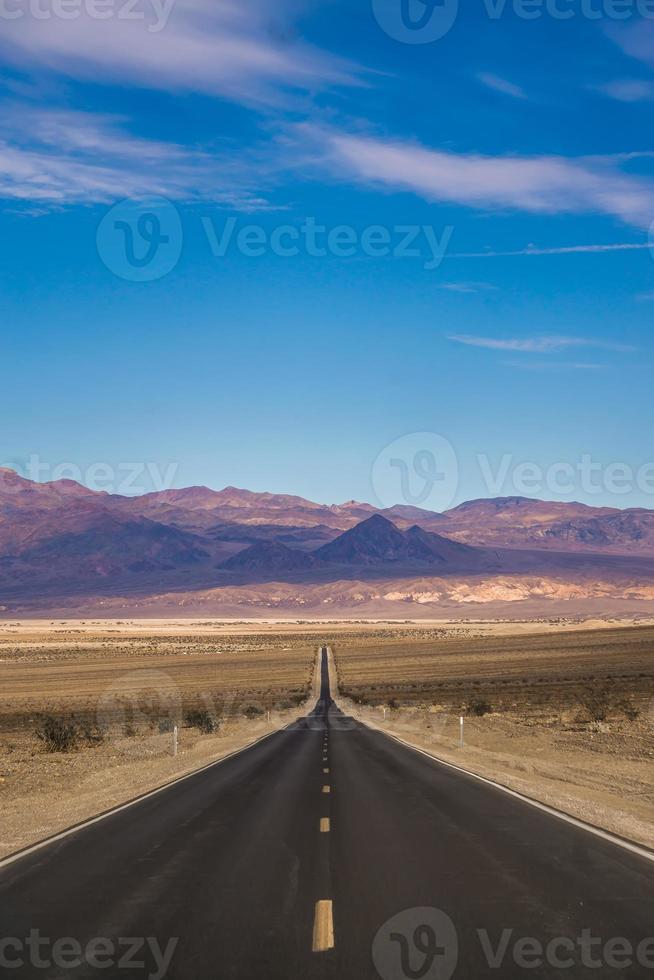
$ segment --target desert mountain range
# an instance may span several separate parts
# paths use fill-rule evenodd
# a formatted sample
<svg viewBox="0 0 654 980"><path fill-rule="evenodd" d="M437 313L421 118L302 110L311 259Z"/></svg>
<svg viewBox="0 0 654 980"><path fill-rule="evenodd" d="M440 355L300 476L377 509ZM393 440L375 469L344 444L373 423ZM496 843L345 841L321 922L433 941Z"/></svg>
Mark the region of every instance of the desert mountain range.
<svg viewBox="0 0 654 980"><path fill-rule="evenodd" d="M127 497L90 490L70 480L35 484L11 470L0 469L0 603L5 617L17 612L77 608L120 612L137 606L141 612L183 608L215 615L243 615L304 610L413 616L417 608L434 616L456 607L493 609L523 603L593 604L599 608L627 605L641 608L654 599L654 510L595 508L587 505L512 497L469 501L441 514L402 505L383 510L355 501L329 506L294 496L259 493L229 487L219 491L200 486Z"/></svg>

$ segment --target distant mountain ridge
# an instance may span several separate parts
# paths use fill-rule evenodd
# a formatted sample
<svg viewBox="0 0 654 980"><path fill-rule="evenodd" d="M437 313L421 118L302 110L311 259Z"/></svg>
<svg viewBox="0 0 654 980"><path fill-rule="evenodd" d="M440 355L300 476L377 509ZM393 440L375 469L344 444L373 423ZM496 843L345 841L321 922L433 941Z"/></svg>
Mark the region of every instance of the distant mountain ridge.
<svg viewBox="0 0 654 980"><path fill-rule="evenodd" d="M11 470L0 470L0 606L9 597L108 592L127 595L182 590L191 594L203 589L263 581L315 582L315 588L355 575L364 580L381 575L462 578L484 575L552 573L552 569L573 569L577 577L586 557L597 579L612 578L618 565L607 563L610 556L644 559L654 558L654 511L643 509L594 508L580 503L546 502L520 496L469 501L441 514L402 505L384 509L352 500L340 505L319 504L294 495L261 493L230 487L217 491L206 487L166 490L134 498L94 491L68 480L39 484L25 479Z"/></svg>

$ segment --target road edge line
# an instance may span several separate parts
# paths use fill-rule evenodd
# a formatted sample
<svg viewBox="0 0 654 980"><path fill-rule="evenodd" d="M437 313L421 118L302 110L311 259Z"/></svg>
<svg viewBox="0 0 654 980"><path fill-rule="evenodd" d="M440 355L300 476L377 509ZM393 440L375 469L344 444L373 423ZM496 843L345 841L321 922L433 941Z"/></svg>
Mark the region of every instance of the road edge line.
<svg viewBox="0 0 654 980"><path fill-rule="evenodd" d="M380 728L376 724L357 719L364 726L381 734L403 745L441 765L469 776L481 782L494 787L511 796L550 815L633 853L649 861L654 863L654 850L596 826L555 807L541 802L488 777L484 776L445 760L430 752Z"/></svg>
<svg viewBox="0 0 654 980"><path fill-rule="evenodd" d="M265 734L215 760L189 772L175 778L155 788L84 820L0 859L0 871L14 863L58 841L66 838L113 815L165 791L173 786L231 759L279 733L287 730L294 722L290 722L287 726Z"/></svg>

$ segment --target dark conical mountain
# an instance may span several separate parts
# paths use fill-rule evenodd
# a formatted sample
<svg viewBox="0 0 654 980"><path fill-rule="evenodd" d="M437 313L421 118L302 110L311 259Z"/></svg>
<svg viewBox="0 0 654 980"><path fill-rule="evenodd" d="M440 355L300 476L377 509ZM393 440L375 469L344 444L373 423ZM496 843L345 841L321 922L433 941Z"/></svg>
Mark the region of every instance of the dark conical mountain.
<svg viewBox="0 0 654 980"><path fill-rule="evenodd" d="M369 564L381 561L396 560L403 554L405 543L402 533L388 520L380 515L374 515L341 534L333 541L319 548L315 553L322 560L340 563Z"/></svg>
<svg viewBox="0 0 654 980"><path fill-rule="evenodd" d="M419 558L423 557L427 560L441 562L455 562L460 563L465 560L469 561L479 556L479 550L473 547L465 545L436 533L427 531L415 524L404 533L404 537L408 541L411 557Z"/></svg>
<svg viewBox="0 0 654 980"><path fill-rule="evenodd" d="M370 565L385 562L423 561L431 564L440 563L468 563L478 555L477 550L414 526L403 533L393 523L380 515L375 515L345 532L331 542L318 549L314 554L322 560L342 564Z"/></svg>

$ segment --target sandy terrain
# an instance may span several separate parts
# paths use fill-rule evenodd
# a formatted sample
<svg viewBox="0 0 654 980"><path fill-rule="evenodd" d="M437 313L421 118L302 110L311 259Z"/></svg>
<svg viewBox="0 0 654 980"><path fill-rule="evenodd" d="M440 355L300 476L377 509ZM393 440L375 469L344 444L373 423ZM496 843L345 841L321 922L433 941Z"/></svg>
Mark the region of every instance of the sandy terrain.
<svg viewBox="0 0 654 980"><path fill-rule="evenodd" d="M437 617L462 621L471 618L533 618L560 616L603 617L607 612L619 617L654 616L654 587L651 567L647 576L636 569L607 578L596 571L580 580L569 574L534 574L448 578L422 576L365 579L356 577L315 583L279 580L257 584L231 585L182 592L174 591L138 595L108 594L96 597L75 593L59 598L7 599L0 611L7 619L32 617L94 619L109 617L120 619L147 617L166 619L229 619L236 621L264 619L271 613L278 619L294 620L302 617L319 621L338 620L419 619L427 622ZM620 556L614 560L620 564L626 560Z"/></svg>
<svg viewBox="0 0 654 980"><path fill-rule="evenodd" d="M102 618L72 619L62 618L0 619L0 660L4 648L14 643L42 643L68 645L79 638L112 639L123 635L151 637L164 636L221 636L234 637L269 636L273 638L306 636L309 642L324 640L325 635L360 633L362 637L375 638L381 635L392 637L431 635L425 631L437 630L458 635L513 635L524 632L529 633L613 628L617 626L654 625L654 615L631 615L553 616L518 618L478 618L471 614L462 620L458 617L385 618L381 617L350 619L319 617L298 618L273 616L247 619L218 617L188 618L134 618L124 619Z"/></svg>
<svg viewBox="0 0 654 980"><path fill-rule="evenodd" d="M40 714L73 714L88 721L111 714L112 706L123 714L148 712L156 722L199 706L218 714L239 712L250 706L264 710L283 706L282 701L304 699L312 674L316 646L299 636L291 640L252 632L248 636L211 635L189 632L181 634L169 629L158 632L147 631L87 629L70 626L35 630L28 626L19 632L0 631L0 673L3 681L0 696L0 722L5 729L21 727Z"/></svg>
<svg viewBox="0 0 654 980"><path fill-rule="evenodd" d="M421 636L366 639L355 636L343 636L332 643L337 656L340 689L343 694L370 703L418 704L444 702L457 712L482 696L499 710L533 704L547 703L559 707L579 706L580 699L609 685L623 697L632 697L639 702L654 695L654 626L589 628L587 623L574 630L554 629L536 632L527 627L518 634L457 635L451 632L433 638Z"/></svg>

